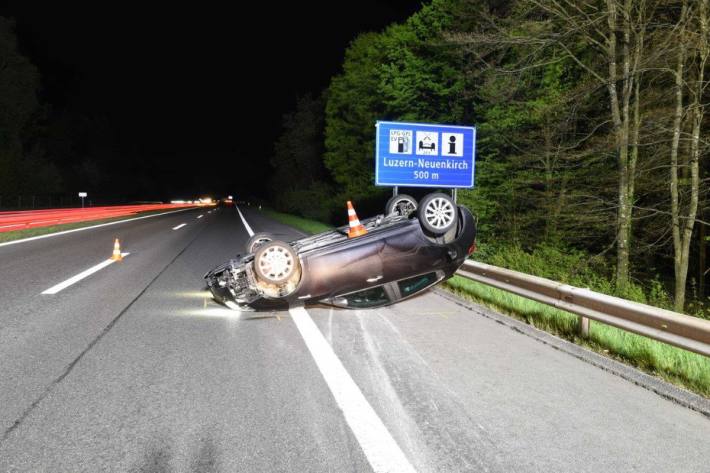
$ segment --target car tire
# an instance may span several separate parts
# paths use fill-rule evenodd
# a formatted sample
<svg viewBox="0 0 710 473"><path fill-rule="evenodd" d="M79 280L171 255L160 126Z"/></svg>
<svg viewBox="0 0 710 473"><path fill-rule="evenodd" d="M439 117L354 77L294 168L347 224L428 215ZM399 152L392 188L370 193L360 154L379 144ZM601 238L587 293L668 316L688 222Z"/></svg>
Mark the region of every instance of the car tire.
<svg viewBox="0 0 710 473"><path fill-rule="evenodd" d="M265 232L261 232L253 235L246 243L245 247L247 254L255 253L258 249L260 247L264 244L275 240L274 236L270 233Z"/></svg>
<svg viewBox="0 0 710 473"><path fill-rule="evenodd" d="M298 273L300 272L300 263L297 254L289 244L280 240L275 240L264 244L258 248L254 257L254 270L257 278L263 282L270 284L279 285L288 281Z"/></svg>
<svg viewBox="0 0 710 473"><path fill-rule="evenodd" d="M398 194L389 199L385 207L385 215L390 216L396 215L397 216L407 216L416 211L418 206L416 199L406 194Z"/></svg>
<svg viewBox="0 0 710 473"><path fill-rule="evenodd" d="M450 196L442 193L434 193L426 196L420 201L418 211L418 216L421 226L428 232L436 236L444 235L452 229L455 229L458 221L458 210L456 204Z"/></svg>

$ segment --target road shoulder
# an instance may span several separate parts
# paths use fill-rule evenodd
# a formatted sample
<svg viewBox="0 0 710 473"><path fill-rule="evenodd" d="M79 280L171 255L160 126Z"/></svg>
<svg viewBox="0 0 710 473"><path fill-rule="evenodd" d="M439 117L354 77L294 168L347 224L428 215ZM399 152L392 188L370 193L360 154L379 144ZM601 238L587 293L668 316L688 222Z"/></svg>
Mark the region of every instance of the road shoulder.
<svg viewBox="0 0 710 473"><path fill-rule="evenodd" d="M700 413L710 418L710 400L643 372L623 363L604 356L529 325L515 319L493 311L483 306L463 300L450 292L437 287L433 292L446 299L477 314L495 321L525 335L603 370L613 374L657 394L662 397L680 405Z"/></svg>

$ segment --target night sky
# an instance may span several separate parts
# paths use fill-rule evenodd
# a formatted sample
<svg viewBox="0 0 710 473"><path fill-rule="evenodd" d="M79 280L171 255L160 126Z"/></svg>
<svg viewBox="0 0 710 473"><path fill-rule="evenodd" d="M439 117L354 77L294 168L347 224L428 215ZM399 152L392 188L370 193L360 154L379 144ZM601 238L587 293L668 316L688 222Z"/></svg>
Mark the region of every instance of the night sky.
<svg viewBox="0 0 710 473"><path fill-rule="evenodd" d="M259 195L268 176L268 159L280 130L281 116L294 107L296 95L310 92L317 95L340 69L347 44L361 31L379 31L392 22L403 20L419 8L421 1L364 1L348 2L268 2L194 3L66 2L11 1L0 5L0 15L16 19L21 51L40 69L43 83L42 99L56 109L69 109L107 117L121 153L129 159L141 159L171 193L178 195L203 192L226 193L238 190Z"/></svg>

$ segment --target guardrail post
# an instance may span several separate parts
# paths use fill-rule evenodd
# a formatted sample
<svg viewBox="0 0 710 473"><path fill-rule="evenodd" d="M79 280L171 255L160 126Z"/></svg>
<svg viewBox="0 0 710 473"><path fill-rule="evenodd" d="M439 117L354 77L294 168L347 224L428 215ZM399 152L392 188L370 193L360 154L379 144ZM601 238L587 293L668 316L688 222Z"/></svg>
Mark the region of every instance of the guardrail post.
<svg viewBox="0 0 710 473"><path fill-rule="evenodd" d="M579 336L583 338L588 338L589 334L590 319L586 317L582 316L578 316L579 323L579 327L578 325L579 332Z"/></svg>

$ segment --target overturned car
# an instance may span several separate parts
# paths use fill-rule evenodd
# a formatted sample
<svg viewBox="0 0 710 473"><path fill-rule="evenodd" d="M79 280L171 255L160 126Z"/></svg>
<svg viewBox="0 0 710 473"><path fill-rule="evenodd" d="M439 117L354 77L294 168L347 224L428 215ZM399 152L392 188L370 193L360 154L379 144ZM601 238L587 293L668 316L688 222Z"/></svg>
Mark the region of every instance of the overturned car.
<svg viewBox="0 0 710 473"><path fill-rule="evenodd" d="M385 306L412 296L452 276L475 247L476 219L466 207L458 205L446 194L434 193L426 196L418 203L411 196L399 195L389 200L385 214L359 221L351 216L350 225L290 242L279 241L271 234L257 233L247 242L246 253L210 271L204 276L214 299L235 310L251 310L289 304L317 302L344 308L358 309Z"/></svg>

